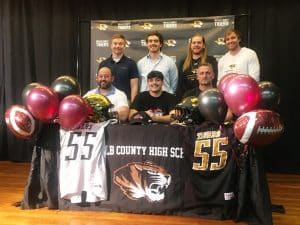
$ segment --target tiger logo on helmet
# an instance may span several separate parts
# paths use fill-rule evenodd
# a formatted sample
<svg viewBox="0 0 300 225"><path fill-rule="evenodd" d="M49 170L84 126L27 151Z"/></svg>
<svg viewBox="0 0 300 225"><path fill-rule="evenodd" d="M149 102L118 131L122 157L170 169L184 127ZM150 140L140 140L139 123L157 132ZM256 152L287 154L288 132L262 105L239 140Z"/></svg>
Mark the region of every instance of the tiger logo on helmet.
<svg viewBox="0 0 300 225"><path fill-rule="evenodd" d="M89 95L83 97L83 98L86 102L88 106L89 110L89 118L88 118L90 122L96 122L94 123L101 122L111 119L112 119L116 117L115 115L109 112L109 110L113 105L107 97L103 95L99 94L91 94Z"/></svg>
<svg viewBox="0 0 300 225"><path fill-rule="evenodd" d="M190 124L198 124L204 121L204 119L199 110L198 105L198 97L194 96L189 96L185 98L179 103L175 106L175 110L179 110L180 111L180 115L177 119L179 123Z"/></svg>

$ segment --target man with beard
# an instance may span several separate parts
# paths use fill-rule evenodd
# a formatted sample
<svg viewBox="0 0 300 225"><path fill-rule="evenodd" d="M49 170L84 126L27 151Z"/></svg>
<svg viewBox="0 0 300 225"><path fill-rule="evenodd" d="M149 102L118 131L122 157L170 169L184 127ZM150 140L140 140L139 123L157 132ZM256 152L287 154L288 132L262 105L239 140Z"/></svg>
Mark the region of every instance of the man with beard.
<svg viewBox="0 0 300 225"><path fill-rule="evenodd" d="M174 108L176 104L176 99L174 95L167 92L162 89L164 81L164 75L159 71L151 71L147 76L147 85L149 91L145 91L138 94L134 100L130 107L129 119L134 119L137 113L146 113L150 119L154 122L159 123L170 123L172 119L171 114L175 113L174 112Z"/></svg>
<svg viewBox="0 0 300 225"><path fill-rule="evenodd" d="M225 55L221 57L218 63L218 80L219 82L224 75L231 73L244 74L249 75L257 81L261 80L260 79L260 66L258 58L256 52L251 49L244 47L240 46L241 39L241 35L238 31L234 29L229 29L225 34L225 43L228 49L228 51Z"/></svg>
<svg viewBox="0 0 300 225"><path fill-rule="evenodd" d="M198 86L185 92L181 101L181 103L188 101L187 99L192 98L196 98L198 99L199 94L204 91L215 87L213 85L214 74L213 69L211 64L207 63L201 63L197 69L197 77L196 77L198 84ZM189 121L198 124L202 123L204 121L204 117L203 117L198 109L199 108L194 108L193 111L189 112L191 117L193 121ZM185 116L182 111L178 110L175 110L175 115L174 117L179 120L181 119L179 118L185 117Z"/></svg>
<svg viewBox="0 0 300 225"><path fill-rule="evenodd" d="M190 96L194 96L198 97L200 93L206 90L214 87L212 83L212 82L214 78L214 73L212 67L212 65L208 63L202 63L204 64L200 64L197 70L197 76L198 86L190 90L186 91L184 95L183 94L183 98Z"/></svg>
<svg viewBox="0 0 300 225"><path fill-rule="evenodd" d="M148 34L146 38L146 42L148 50L148 54L146 56L139 60L137 64L140 76L140 92L148 90L147 81L147 76L149 72L154 70L159 71L163 74L164 78L163 86L163 90L172 94L174 94L176 90L177 86L178 78L178 73L177 68L173 60L168 56L162 53L161 50L163 46L164 41L162 36L159 32L155 31Z"/></svg>
<svg viewBox="0 0 300 225"><path fill-rule="evenodd" d="M129 108L127 99L126 94L112 85L114 78L110 68L106 67L101 67L98 71L96 75L96 81L98 85L98 87L87 92L85 95L86 96L90 94L100 94L106 96L114 106L111 109L112 112L116 112L118 113L118 117L120 121L126 121L128 118Z"/></svg>
<svg viewBox="0 0 300 225"><path fill-rule="evenodd" d="M111 68L114 75L114 80L113 82L114 86L122 91L126 94L129 101L132 102L138 92L138 80L139 76L136 62L130 58L124 55L126 45L126 41L125 37L121 34L114 34L111 39L111 49L112 53L110 57L106 59L99 64L99 68L103 67L107 67Z"/></svg>
<svg viewBox="0 0 300 225"><path fill-rule="evenodd" d="M212 65L214 74L217 74L217 60L212 56L207 55L207 48L204 36L199 33L195 33L191 38L187 50L187 54L185 58L179 62L179 70L178 68L179 73L178 86L176 92L177 99L181 99L184 93L188 90L198 87L197 72L198 67L202 63L209 63ZM215 86L217 81L216 76L213 81L213 85Z"/></svg>

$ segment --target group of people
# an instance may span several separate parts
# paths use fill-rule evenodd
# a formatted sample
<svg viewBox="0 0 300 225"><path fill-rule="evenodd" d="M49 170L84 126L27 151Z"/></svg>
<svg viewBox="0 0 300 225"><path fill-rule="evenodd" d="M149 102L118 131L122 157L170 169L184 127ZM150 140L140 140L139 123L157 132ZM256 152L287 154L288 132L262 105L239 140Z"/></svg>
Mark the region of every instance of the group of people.
<svg viewBox="0 0 300 225"><path fill-rule="evenodd" d="M201 34L197 33L191 37L188 47L186 57L179 64L178 69L172 58L162 53L162 49L164 41L162 35L156 31L149 33L146 37L146 43L148 50L148 54L136 62L125 55L126 38L121 34L116 34L112 36L111 43L111 56L100 63L98 69L96 76L96 80L98 87L86 93L86 95L94 93L105 95L110 100L113 105L112 111L116 111L121 122L129 121L141 112L147 115L151 121L161 123L170 123L176 117L175 106L182 99L189 96L197 96L203 91L211 88L216 87L218 81L225 75L229 73L247 74L253 77L258 82L260 78L260 66L257 55L253 50L245 47L241 47L241 35L236 29L230 29L225 33L224 40L229 51L217 61L213 56L207 55L207 51L205 39Z"/></svg>

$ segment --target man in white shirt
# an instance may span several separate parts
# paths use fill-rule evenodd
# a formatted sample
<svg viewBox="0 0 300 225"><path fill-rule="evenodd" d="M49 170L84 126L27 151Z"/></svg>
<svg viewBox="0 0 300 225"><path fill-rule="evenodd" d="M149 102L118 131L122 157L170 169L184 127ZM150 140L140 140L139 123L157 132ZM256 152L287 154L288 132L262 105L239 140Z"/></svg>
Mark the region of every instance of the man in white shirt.
<svg viewBox="0 0 300 225"><path fill-rule="evenodd" d="M98 71L96 75L96 81L98 85L98 87L87 92L85 95L86 96L90 94L100 94L106 96L110 101L113 105L113 107L110 111L116 111L118 114L118 118L122 121L126 121L128 118L129 111L129 107L127 97L125 93L118 89L113 86L112 84L114 77L112 73L110 68L106 67L101 67Z"/></svg>
<svg viewBox="0 0 300 225"><path fill-rule="evenodd" d="M147 34L146 41L148 50L148 54L146 56L139 60L137 64L140 76L140 92L146 91L148 90L147 81L147 75L153 70L162 72L164 76L164 81L163 90L172 94L174 94L176 90L178 81L178 71L175 62L168 56L162 53L161 49L163 45L163 37L159 32L155 31Z"/></svg>
<svg viewBox="0 0 300 225"><path fill-rule="evenodd" d="M225 34L225 43L228 49L228 51L225 55L221 57L218 63L218 81L220 81L223 76L229 73L233 73L250 75L252 77L257 81L261 80L260 79L260 66L258 58L256 53L254 50L244 47L240 46L241 39L241 35L238 31L234 29L229 29Z"/></svg>

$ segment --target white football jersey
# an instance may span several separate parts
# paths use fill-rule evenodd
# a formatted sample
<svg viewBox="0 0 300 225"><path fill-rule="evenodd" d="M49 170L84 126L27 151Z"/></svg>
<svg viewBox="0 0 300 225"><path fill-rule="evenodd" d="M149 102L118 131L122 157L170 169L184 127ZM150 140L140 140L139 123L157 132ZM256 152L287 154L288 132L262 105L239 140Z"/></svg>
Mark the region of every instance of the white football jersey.
<svg viewBox="0 0 300 225"><path fill-rule="evenodd" d="M86 123L79 129L68 131L60 129L60 144L61 148L60 153L59 179L60 197L65 199L69 199L72 203L91 202L96 202L107 199L107 184L106 161L106 151L107 147L105 141L105 136L104 132L105 128L111 121L106 121L99 123Z"/></svg>

